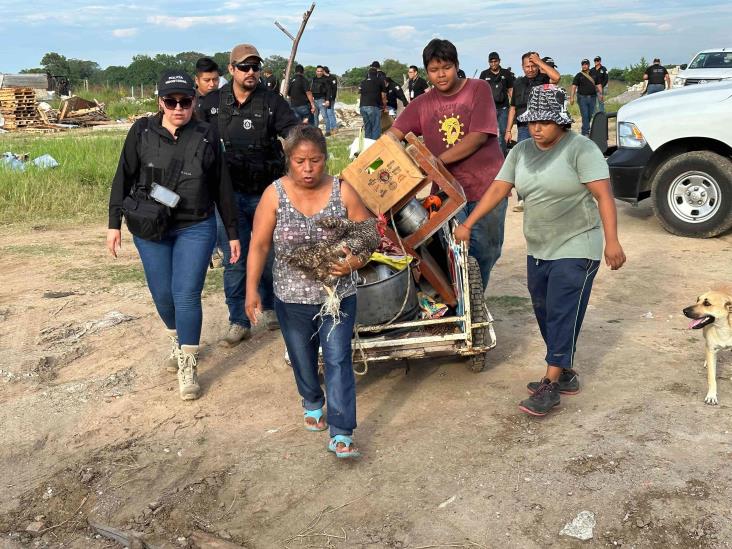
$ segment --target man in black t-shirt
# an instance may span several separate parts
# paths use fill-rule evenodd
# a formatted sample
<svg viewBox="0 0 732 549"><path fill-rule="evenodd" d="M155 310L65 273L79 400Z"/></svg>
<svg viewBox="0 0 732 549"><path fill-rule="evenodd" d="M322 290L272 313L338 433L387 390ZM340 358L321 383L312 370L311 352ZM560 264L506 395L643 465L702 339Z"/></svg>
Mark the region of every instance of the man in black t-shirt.
<svg viewBox="0 0 732 549"><path fill-rule="evenodd" d="M417 66L413 65L408 68L408 80L407 84L408 92L408 99L410 102L420 95L426 92L429 88L428 84L425 79L420 76L418 70Z"/></svg>
<svg viewBox="0 0 732 549"><path fill-rule="evenodd" d="M325 127L325 136L330 136L331 133L330 120L327 115L327 110L330 106L330 79L325 76L325 72L322 65L316 66L316 74L311 83L311 91L315 102L316 110L314 115L315 119L315 126L318 127L320 123L320 117L322 116Z"/></svg>
<svg viewBox="0 0 732 549"><path fill-rule="evenodd" d="M570 104L573 104L576 95L582 118L582 127L581 131L582 135L589 136L590 125L595 109L595 104L598 98L602 98L602 87L594 79L590 74L589 67L590 64L588 59L581 60L581 71L575 75L572 83L570 97Z"/></svg>
<svg viewBox="0 0 732 549"><path fill-rule="evenodd" d="M647 68L643 77L643 79L648 83L644 94L648 95L662 91L670 87L670 77L668 71L660 63L660 59L655 57L654 63Z"/></svg>
<svg viewBox="0 0 732 549"><path fill-rule="evenodd" d="M391 78L387 76L385 79L387 86L387 106L390 117L391 116L396 119L398 107L397 101L400 100L405 108L408 102L401 86L400 86Z"/></svg>
<svg viewBox="0 0 732 549"><path fill-rule="evenodd" d="M263 75L261 79L262 84L269 90L279 93L279 82L277 78L273 74L271 68L263 68Z"/></svg>
<svg viewBox="0 0 732 549"><path fill-rule="evenodd" d="M376 140L381 136L381 112L386 109L387 99L386 93L387 87L384 77L377 71L380 67L379 61L374 61L368 70L366 78L359 84L360 104L360 112L364 122L364 137Z"/></svg>
<svg viewBox="0 0 732 549"><path fill-rule="evenodd" d="M594 59L594 66L589 70L590 74L598 85L600 85L602 91L602 95L598 95L597 106L597 112L605 112L604 102L607 94L608 76L607 69L602 64L601 56L596 56Z"/></svg>
<svg viewBox="0 0 732 549"><path fill-rule="evenodd" d="M327 66L323 66L324 73L328 80L329 86L329 106L326 111L330 125L331 133L335 132L337 128L337 122L335 112L335 105L338 87L338 80L336 76L331 74L329 69Z"/></svg>
<svg viewBox="0 0 732 549"><path fill-rule="evenodd" d="M297 116L300 120L314 126L315 102L310 87L310 82L304 77L304 69L301 65L297 65L295 69L295 75L289 82L287 95L290 99L290 105Z"/></svg>
<svg viewBox="0 0 732 549"><path fill-rule="evenodd" d="M498 52L491 52L489 55L489 68L480 73L479 78L488 82L491 88L496 109L499 137L499 142L504 155L506 154L506 147L505 136L508 117L508 112L514 84L515 76L509 71L500 67L500 58Z"/></svg>

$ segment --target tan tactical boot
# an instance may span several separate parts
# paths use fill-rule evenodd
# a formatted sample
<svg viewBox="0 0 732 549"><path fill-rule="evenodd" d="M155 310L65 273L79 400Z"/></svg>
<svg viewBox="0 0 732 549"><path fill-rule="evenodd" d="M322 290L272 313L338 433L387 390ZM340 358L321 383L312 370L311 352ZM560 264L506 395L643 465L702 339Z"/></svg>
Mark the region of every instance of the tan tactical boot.
<svg viewBox="0 0 732 549"><path fill-rule="evenodd" d="M173 373L178 372L178 356L180 352L176 329L166 329L166 333L170 340L171 346L171 353L163 361L163 366L166 371Z"/></svg>
<svg viewBox="0 0 732 549"><path fill-rule="evenodd" d="M233 347L239 344L241 341L249 339L251 336L251 329L232 322L228 328L227 332L221 340L219 340L219 345L223 347Z"/></svg>
<svg viewBox="0 0 732 549"><path fill-rule="evenodd" d="M198 383L197 369L198 349L198 345L181 345L178 357L178 376L180 396L182 400L194 400L198 398L200 394L200 387Z"/></svg>

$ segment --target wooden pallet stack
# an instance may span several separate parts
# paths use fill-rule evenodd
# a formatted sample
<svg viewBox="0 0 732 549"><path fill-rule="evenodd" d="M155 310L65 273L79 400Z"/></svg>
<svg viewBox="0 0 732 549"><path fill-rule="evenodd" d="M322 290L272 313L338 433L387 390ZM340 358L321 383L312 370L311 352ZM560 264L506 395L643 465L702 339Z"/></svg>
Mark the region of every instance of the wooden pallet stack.
<svg viewBox="0 0 732 549"><path fill-rule="evenodd" d="M35 94L33 88L4 88L0 90L0 115L4 118L5 122L3 128L9 131L21 129L38 124L38 115Z"/></svg>

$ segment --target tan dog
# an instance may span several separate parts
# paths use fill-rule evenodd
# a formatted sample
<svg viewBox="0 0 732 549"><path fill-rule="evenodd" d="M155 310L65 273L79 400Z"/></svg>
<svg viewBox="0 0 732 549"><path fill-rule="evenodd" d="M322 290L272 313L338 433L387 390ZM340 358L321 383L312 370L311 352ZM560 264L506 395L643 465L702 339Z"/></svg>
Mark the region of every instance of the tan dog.
<svg viewBox="0 0 732 549"><path fill-rule="evenodd" d="M712 291L700 295L695 305L688 307L683 310L684 315L694 320L689 325L690 330L702 328L705 341L705 364L707 368L708 382L708 392L705 398L705 404L718 405L716 376L717 354L720 350L732 348L732 292Z"/></svg>

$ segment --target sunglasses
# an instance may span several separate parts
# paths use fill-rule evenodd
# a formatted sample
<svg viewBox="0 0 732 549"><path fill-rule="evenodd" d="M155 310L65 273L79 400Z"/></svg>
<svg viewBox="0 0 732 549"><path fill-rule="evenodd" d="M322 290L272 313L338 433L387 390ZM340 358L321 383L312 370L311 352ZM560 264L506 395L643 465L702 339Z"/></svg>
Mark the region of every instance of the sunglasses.
<svg viewBox="0 0 732 549"><path fill-rule="evenodd" d="M192 107L193 102L193 98L189 97L185 97L177 100L174 98L164 97L162 99L164 104L167 109L174 110L178 105L184 110Z"/></svg>
<svg viewBox="0 0 732 549"><path fill-rule="evenodd" d="M249 63L238 63L234 65L236 69L244 73L252 71L253 72L260 72L261 68L260 64L253 63L255 64Z"/></svg>

